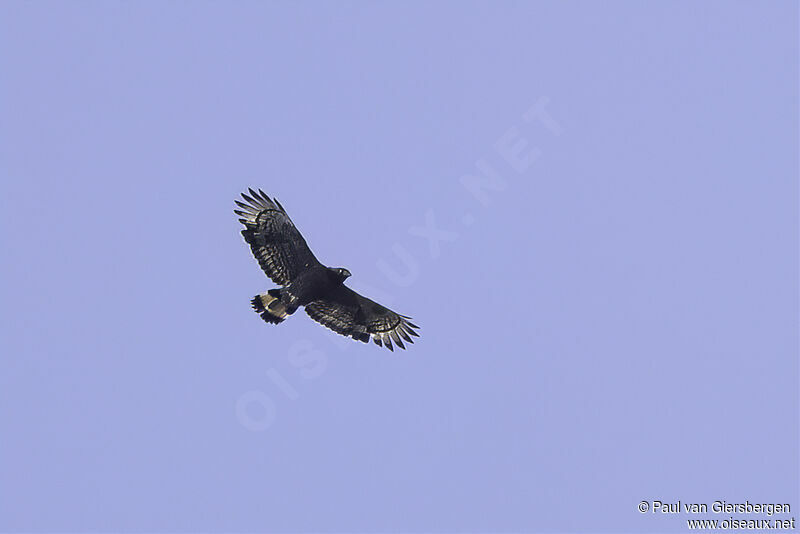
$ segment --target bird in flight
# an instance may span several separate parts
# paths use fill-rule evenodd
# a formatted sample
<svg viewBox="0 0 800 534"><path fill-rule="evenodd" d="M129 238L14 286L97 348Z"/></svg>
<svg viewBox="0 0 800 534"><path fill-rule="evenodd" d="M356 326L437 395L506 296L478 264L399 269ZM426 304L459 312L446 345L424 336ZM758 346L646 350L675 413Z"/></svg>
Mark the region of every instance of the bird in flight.
<svg viewBox="0 0 800 534"><path fill-rule="evenodd" d="M245 202L234 201L239 208L234 211L245 228L241 232L262 269L273 282L281 287L271 289L254 297L251 302L253 309L268 323L279 324L301 306L312 319L339 334L367 343L371 337L375 344L393 350L393 343L405 350L404 342L413 343L412 336L419 337L418 326L411 322L411 318L394 312L345 286L343 281L352 275L347 269L326 267L318 261L280 203L275 199L271 199L261 190L255 191L250 187L249 194L241 193Z"/></svg>

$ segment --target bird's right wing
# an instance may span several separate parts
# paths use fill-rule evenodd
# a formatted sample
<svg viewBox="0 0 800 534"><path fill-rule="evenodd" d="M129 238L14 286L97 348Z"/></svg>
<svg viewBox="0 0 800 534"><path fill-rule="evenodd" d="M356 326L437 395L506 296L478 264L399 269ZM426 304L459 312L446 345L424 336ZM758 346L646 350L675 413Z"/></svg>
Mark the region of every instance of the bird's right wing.
<svg viewBox="0 0 800 534"><path fill-rule="evenodd" d="M238 219L246 227L241 233L251 248L253 254L266 274L278 285L287 286L301 271L320 264L309 248L305 240L277 200L270 199L262 190L256 191L249 189L250 196L243 193L242 196L247 203L234 201L242 210L233 211L242 218Z"/></svg>
<svg viewBox="0 0 800 534"><path fill-rule="evenodd" d="M344 286L340 285L324 298L313 301L305 306L305 310L312 319L340 334L368 343L370 336L377 345L385 345L388 349L393 351L392 341L400 347L405 348L401 338L413 344L412 336L420 336L414 329L419 327L410 321L410 317L398 314Z"/></svg>

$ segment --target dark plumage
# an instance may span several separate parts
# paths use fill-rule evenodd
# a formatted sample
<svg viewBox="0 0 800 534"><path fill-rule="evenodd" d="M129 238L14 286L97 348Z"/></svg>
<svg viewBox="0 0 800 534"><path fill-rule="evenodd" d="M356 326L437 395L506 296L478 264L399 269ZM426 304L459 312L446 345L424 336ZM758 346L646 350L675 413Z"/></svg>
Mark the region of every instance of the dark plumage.
<svg viewBox="0 0 800 534"><path fill-rule="evenodd" d="M241 209L234 210L245 229L241 232L261 267L270 279L280 287L255 296L251 302L253 309L268 323L279 324L303 305L311 318L337 333L367 343L371 337L377 345L393 350L393 343L405 349L403 341L413 343L412 336L420 336L415 330L420 328L410 321L410 317L398 314L346 287L342 282L351 275L347 269L326 267L318 261L280 203L260 190L249 189L249 194L241 194L246 202L234 201Z"/></svg>

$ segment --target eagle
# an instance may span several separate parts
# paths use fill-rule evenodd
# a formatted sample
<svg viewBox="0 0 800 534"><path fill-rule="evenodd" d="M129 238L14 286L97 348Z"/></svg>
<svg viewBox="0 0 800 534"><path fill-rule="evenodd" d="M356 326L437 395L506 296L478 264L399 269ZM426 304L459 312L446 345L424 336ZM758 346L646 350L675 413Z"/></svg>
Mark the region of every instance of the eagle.
<svg viewBox="0 0 800 534"><path fill-rule="evenodd" d="M367 343L371 337L375 344L393 350L393 344L405 349L404 341L413 343L412 336L420 337L410 317L396 313L345 286L344 282L351 274L348 269L327 267L318 261L278 200L269 198L260 188L257 192L248 187L248 192L241 195L245 202L234 200L239 209L233 210L244 227L241 233L263 271L278 287L257 295L251 301L252 307L266 323L279 324L302 306L312 319L339 334Z"/></svg>

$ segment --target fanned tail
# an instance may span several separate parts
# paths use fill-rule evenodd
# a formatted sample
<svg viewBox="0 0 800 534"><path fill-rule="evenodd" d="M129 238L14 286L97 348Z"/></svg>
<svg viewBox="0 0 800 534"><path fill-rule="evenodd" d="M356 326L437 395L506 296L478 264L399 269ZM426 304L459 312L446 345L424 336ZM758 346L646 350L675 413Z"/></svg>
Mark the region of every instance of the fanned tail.
<svg viewBox="0 0 800 534"><path fill-rule="evenodd" d="M272 289L265 293L257 295L251 300L252 307L261 317L266 322L276 324L283 322L294 310L289 311L286 304L282 301L280 289Z"/></svg>

